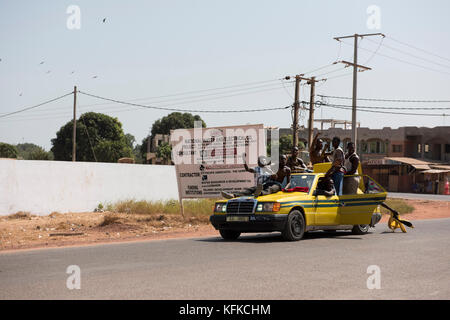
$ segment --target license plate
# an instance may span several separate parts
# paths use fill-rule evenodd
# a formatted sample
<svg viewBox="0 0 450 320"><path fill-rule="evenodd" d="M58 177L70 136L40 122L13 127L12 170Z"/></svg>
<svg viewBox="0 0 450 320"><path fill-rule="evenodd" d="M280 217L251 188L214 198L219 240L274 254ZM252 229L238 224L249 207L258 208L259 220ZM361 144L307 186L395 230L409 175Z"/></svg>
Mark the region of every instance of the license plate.
<svg viewBox="0 0 450 320"><path fill-rule="evenodd" d="M249 221L249 217L247 216L227 216L226 219L227 222L244 222Z"/></svg>

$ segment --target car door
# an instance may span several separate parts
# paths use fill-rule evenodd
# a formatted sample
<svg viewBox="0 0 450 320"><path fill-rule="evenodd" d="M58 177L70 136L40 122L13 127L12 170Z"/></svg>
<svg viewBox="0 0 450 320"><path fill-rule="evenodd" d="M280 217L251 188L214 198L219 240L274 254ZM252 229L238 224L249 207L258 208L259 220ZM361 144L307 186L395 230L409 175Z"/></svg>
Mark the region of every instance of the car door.
<svg viewBox="0 0 450 320"><path fill-rule="evenodd" d="M328 197L321 195L316 196L314 203L315 215L315 224L319 226L330 225L336 225L338 221L338 208L339 200L337 196L332 196Z"/></svg>
<svg viewBox="0 0 450 320"><path fill-rule="evenodd" d="M362 176L364 182L355 194L342 195L338 197L338 203L337 222L342 225L348 225L369 224L373 214L379 204L385 200L387 195L386 191L374 180L367 176Z"/></svg>
<svg viewBox="0 0 450 320"><path fill-rule="evenodd" d="M337 223L338 215L338 210L339 200L336 195L330 196L320 195L316 195L315 196L313 192L312 199L312 203L313 209L315 213L315 226L334 225ZM313 190L317 190L318 179L316 179Z"/></svg>

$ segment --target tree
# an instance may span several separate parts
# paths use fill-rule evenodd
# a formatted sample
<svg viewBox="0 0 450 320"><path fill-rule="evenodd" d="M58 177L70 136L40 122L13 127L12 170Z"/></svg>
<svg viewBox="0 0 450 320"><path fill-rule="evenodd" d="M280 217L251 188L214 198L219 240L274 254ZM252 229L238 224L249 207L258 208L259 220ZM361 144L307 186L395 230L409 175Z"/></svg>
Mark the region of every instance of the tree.
<svg viewBox="0 0 450 320"><path fill-rule="evenodd" d="M279 145L279 153L282 154L289 154L292 152L293 144L293 139L292 135L284 135L279 138L278 147ZM298 143L298 147L300 150L305 148L303 141L299 141ZM271 144L269 143L268 142L267 149L267 154L270 155L271 148ZM276 146L276 144L273 145Z"/></svg>
<svg viewBox="0 0 450 320"><path fill-rule="evenodd" d="M94 151L96 155L97 161L102 162L117 162L119 158L126 157L133 157L132 149L125 143L124 145L123 141L112 141L104 140L106 141L101 141L94 147Z"/></svg>
<svg viewBox="0 0 450 320"><path fill-rule="evenodd" d="M76 159L79 161L95 161L96 156L98 161L107 162L116 162L120 157L132 157L132 149L129 145L129 141L125 136L122 128L122 124L117 119L101 113L90 112L81 115L77 121L76 138ZM52 151L56 160L64 160L68 161L72 160L72 141L73 121L69 121L57 132L56 138L52 139Z"/></svg>
<svg viewBox="0 0 450 320"><path fill-rule="evenodd" d="M18 152L17 148L13 145L5 143L0 142L0 158L17 158L18 156Z"/></svg>
<svg viewBox="0 0 450 320"><path fill-rule="evenodd" d="M166 161L170 159L171 159L172 148L170 144L165 142L163 143L161 143L161 144L158 148L156 153L157 157L163 158Z"/></svg>
<svg viewBox="0 0 450 320"><path fill-rule="evenodd" d="M154 122L152 126L151 133L152 138L157 134L166 134L166 135L170 134L170 130L185 128L185 129L190 128L194 128L194 121L201 121L203 129L206 127L206 123L202 120L200 116L196 115L192 115L191 113L186 113L174 112Z"/></svg>
<svg viewBox="0 0 450 320"><path fill-rule="evenodd" d="M43 148L35 144L31 143L20 143L22 144L17 144L18 156L26 160L52 160L54 155L50 152L45 151Z"/></svg>
<svg viewBox="0 0 450 320"><path fill-rule="evenodd" d="M135 137L131 134L127 133L126 135L125 133L125 140L128 146L132 149L134 148L134 144L136 140Z"/></svg>
<svg viewBox="0 0 450 320"><path fill-rule="evenodd" d="M155 121L152 126L150 139L152 138L157 134L162 134L169 135L171 130L180 129L187 129L194 128L195 121L201 121L203 129L206 125L199 115L193 115L190 113L186 113L174 112L162 118ZM146 159L147 147L147 141L149 137L145 137L142 141L140 148L141 155L143 159Z"/></svg>

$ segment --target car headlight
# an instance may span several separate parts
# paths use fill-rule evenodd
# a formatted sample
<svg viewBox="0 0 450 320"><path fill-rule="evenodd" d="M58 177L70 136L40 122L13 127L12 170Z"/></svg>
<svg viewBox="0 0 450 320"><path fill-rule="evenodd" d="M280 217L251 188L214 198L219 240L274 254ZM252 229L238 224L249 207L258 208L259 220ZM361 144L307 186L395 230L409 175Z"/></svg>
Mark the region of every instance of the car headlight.
<svg viewBox="0 0 450 320"><path fill-rule="evenodd" d="M256 210L258 212L276 212L280 210L281 204L278 202L260 202L262 203L258 203Z"/></svg>
<svg viewBox="0 0 450 320"><path fill-rule="evenodd" d="M226 203L216 203L214 208L214 212L226 212L226 207L227 207Z"/></svg>

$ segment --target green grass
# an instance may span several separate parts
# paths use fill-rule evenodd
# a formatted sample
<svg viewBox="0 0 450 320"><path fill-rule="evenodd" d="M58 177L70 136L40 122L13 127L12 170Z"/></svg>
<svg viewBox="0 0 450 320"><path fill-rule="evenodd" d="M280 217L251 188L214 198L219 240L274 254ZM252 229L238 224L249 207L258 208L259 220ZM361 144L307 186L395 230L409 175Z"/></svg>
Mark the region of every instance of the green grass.
<svg viewBox="0 0 450 320"><path fill-rule="evenodd" d="M400 199L396 199L388 198L385 202L388 206L399 212L399 214L407 214L413 212L414 208L414 207L408 204L406 200ZM382 213L390 214L390 211L382 207L381 210Z"/></svg>
<svg viewBox="0 0 450 320"><path fill-rule="evenodd" d="M168 215L180 215L181 210L179 200L157 201L147 201L127 200L125 201L120 201L106 206L107 211L132 214L153 215L165 214ZM184 212L185 216L198 217L202 217L211 215L213 211L214 203L218 200L214 199L187 199L183 201L184 207Z"/></svg>

